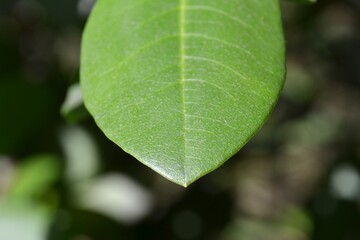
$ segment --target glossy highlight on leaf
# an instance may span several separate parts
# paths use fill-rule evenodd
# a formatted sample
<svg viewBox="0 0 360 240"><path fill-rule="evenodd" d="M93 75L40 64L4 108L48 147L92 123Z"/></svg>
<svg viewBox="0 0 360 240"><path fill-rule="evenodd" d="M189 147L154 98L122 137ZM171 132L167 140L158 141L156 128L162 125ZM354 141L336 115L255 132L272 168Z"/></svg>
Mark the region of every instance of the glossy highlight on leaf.
<svg viewBox="0 0 360 240"><path fill-rule="evenodd" d="M238 151L254 135L267 119L276 102L284 80L284 47L279 4L278 0L103 0L99 0L91 15L83 37L81 68L81 82L85 104L100 128L109 138L127 152L171 181L186 186L218 167Z"/></svg>

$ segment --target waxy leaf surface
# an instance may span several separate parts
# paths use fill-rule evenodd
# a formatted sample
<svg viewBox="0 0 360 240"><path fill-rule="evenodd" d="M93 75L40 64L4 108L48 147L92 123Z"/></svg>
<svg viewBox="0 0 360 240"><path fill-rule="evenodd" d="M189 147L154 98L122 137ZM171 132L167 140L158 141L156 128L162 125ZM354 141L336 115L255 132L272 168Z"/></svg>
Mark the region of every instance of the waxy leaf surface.
<svg viewBox="0 0 360 240"><path fill-rule="evenodd" d="M81 81L85 105L107 137L140 161L165 177L185 187L207 173L217 168L238 151L257 131L267 119L276 102L284 80L284 47L279 4L278 0L98 0L90 18L83 37L81 72Z"/></svg>

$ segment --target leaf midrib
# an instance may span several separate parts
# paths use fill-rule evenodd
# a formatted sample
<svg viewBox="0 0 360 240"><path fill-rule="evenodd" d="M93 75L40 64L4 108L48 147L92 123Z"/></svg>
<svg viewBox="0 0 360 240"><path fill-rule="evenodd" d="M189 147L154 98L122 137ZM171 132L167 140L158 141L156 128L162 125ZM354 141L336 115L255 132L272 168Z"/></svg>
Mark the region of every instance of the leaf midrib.
<svg viewBox="0 0 360 240"><path fill-rule="evenodd" d="M187 0L180 0L179 17L179 24L180 52L180 76L181 92L182 96L183 116L183 125L184 153L184 161L183 165L184 183L183 183L186 188L187 182L186 161L187 157L186 148L186 128L187 124L186 117L185 96L185 45L186 25L185 27L186 10L186 6Z"/></svg>

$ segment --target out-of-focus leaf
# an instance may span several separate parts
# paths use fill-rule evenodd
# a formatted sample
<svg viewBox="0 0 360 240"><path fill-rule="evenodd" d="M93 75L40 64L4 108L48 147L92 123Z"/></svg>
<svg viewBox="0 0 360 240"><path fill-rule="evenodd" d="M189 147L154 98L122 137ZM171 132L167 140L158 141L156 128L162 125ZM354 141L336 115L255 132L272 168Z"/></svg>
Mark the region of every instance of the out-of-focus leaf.
<svg viewBox="0 0 360 240"><path fill-rule="evenodd" d="M83 101L81 89L79 84L75 84L71 86L70 86L68 90L66 98L61 108L61 114L70 122L78 122L84 119L89 115L87 111L84 106Z"/></svg>
<svg viewBox="0 0 360 240"><path fill-rule="evenodd" d="M49 189L51 184L58 178L60 173L59 162L56 156L50 155L41 155L24 159L22 163L18 165L13 178L12 187L8 195L0 201L0 239L9 240L46 240L50 225L54 212L54 205L47 205L38 201L37 197Z"/></svg>
<svg viewBox="0 0 360 240"><path fill-rule="evenodd" d="M12 182L14 175L15 167L13 163L10 158L11 157L0 155L0 201L4 198L6 197Z"/></svg>
<svg viewBox="0 0 360 240"><path fill-rule="evenodd" d="M304 104L310 102L314 98L317 88L316 82L313 76L311 76L307 70L303 66L298 63L289 60L287 63L287 77L283 92L283 96L292 102L299 104Z"/></svg>
<svg viewBox="0 0 360 240"><path fill-rule="evenodd" d="M254 219L253 220L247 219L239 219L232 224L227 227L222 235L221 240L266 240L270 239L283 240L309 240L308 233L289 225L285 224L281 222L273 221L258 220Z"/></svg>
<svg viewBox="0 0 360 240"><path fill-rule="evenodd" d="M41 156L36 156L25 159L23 163L20 165L18 167L12 189L11 188L10 197L18 199L32 199L39 196L47 190L54 182L58 178L60 174L60 170L59 161L57 157L52 155L39 155Z"/></svg>
<svg viewBox="0 0 360 240"><path fill-rule="evenodd" d="M279 132L286 138L288 143L295 142L314 147L320 146L333 140L339 133L340 127L340 123L339 116L334 116L330 114L325 112L315 111L302 119L294 122L289 122L281 128Z"/></svg>
<svg viewBox="0 0 360 240"><path fill-rule="evenodd" d="M268 117L276 102L284 80L284 46L279 5L279 0L256 1L252 0L217 0L175 1L109 0L97 2L91 16L84 34L82 52L81 80L85 104L99 126L110 139L143 163L172 181L184 186L188 185L221 165L239 150L259 129Z"/></svg>
<svg viewBox="0 0 360 240"><path fill-rule="evenodd" d="M0 203L0 240L46 240L50 224L52 218L53 212L50 208L25 201L11 201L4 203Z"/></svg>
<svg viewBox="0 0 360 240"><path fill-rule="evenodd" d="M311 220L309 216L303 209L297 208L291 208L286 211L285 211L281 220L281 223L285 225L301 231L308 234L313 230L313 228Z"/></svg>
<svg viewBox="0 0 360 240"><path fill-rule="evenodd" d="M116 174L112 174L90 180L84 183L85 184L76 185L76 194L75 199L79 207L85 209L101 213L113 219L126 224L133 224L144 218L149 213L152 208L153 202L152 196L141 186L124 175Z"/></svg>
<svg viewBox="0 0 360 240"><path fill-rule="evenodd" d="M345 165L341 165L335 169L331 176L331 186L333 194L337 197L341 199L350 200L356 201L360 196L360 176L358 171L353 166L343 164Z"/></svg>
<svg viewBox="0 0 360 240"><path fill-rule="evenodd" d="M78 126L70 126L62 129L60 135L60 140L63 150L65 154L66 164L65 173L67 180L73 184L78 181L83 181L88 179L92 177L98 172L100 164L100 157L97 146L94 140L90 134L84 129Z"/></svg>
<svg viewBox="0 0 360 240"><path fill-rule="evenodd" d="M78 13L81 17L86 18L88 17L94 4L95 4L96 0L80 0L78 1L78 5L77 7Z"/></svg>

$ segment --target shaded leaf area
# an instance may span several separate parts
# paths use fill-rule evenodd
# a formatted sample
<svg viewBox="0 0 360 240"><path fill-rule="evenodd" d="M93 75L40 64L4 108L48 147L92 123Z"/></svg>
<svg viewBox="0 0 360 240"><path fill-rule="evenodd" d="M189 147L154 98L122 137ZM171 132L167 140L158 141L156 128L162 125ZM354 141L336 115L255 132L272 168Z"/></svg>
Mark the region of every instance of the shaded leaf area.
<svg viewBox="0 0 360 240"><path fill-rule="evenodd" d="M287 47L288 77L280 100L273 115L254 139L228 162L216 171L204 177L186 189L168 181L140 163L106 138L89 116L84 116L71 123L60 114L69 87L78 82L80 37L87 13L94 1L74 1L61 11L78 14L73 19L52 18L51 12L64 6L61 1L4 1L0 2L0 89L1 95L0 130L0 236L21 233L15 240L93 240L144 239L265 240L269 239L290 240L358 240L360 236L359 196L360 160L360 114L359 110L360 74L358 67L360 63L360 6L357 0L321 0L313 5L300 5L287 2L282 5ZM79 105L72 105L69 110L77 110ZM13 225L16 231L10 231Z"/></svg>
<svg viewBox="0 0 360 240"><path fill-rule="evenodd" d="M98 2L91 15L83 37L81 71L81 83L86 106L99 126L109 138L140 161L167 178L185 187L207 173L217 168L238 151L258 130L268 117L276 102L284 80L285 65L284 46L281 25L279 4L277 0L271 0L260 2L248 0L214 1L195 0L167 1L114 1Z"/></svg>

